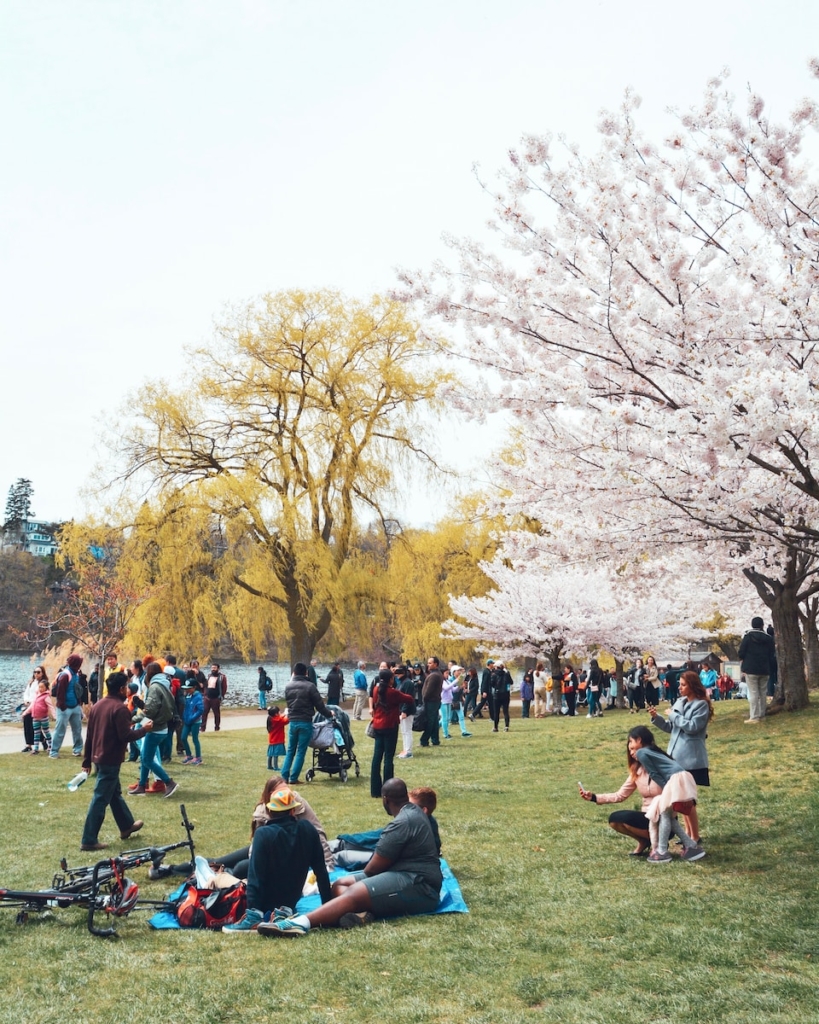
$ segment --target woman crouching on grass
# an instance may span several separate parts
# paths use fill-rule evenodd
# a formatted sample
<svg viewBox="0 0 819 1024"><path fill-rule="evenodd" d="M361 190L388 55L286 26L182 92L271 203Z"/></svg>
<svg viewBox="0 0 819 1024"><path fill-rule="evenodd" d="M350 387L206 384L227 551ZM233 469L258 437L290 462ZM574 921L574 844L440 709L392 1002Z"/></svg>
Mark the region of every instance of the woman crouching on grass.
<svg viewBox="0 0 819 1024"><path fill-rule="evenodd" d="M674 809L688 811L691 799L678 808L671 804L660 812L659 807L664 790L674 775L679 775L684 778L674 780L674 788L682 781L689 784L683 796L695 799L696 787L692 777L657 747L652 731L643 725L629 731L627 743L628 777L616 793L596 794L580 786L580 794L583 799L596 803L621 803L636 791L642 796L642 811L614 811L609 818L609 826L619 833L637 838L638 844L629 856L638 857L646 856L655 863L666 863L671 860L666 849L671 832L679 837L684 847L683 859L694 861L705 855L703 850L682 830L673 814ZM655 847L654 852L650 853L652 839Z"/></svg>

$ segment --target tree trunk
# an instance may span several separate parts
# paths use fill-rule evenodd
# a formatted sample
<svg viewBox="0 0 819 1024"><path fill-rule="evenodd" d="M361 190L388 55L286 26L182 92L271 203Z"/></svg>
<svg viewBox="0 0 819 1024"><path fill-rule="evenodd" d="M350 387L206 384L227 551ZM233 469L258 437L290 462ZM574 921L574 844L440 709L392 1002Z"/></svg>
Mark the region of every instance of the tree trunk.
<svg viewBox="0 0 819 1024"><path fill-rule="evenodd" d="M805 658L799 622L798 590L805 579L796 572L797 554L790 552L783 579L775 580L751 569L743 570L747 578L754 584L760 597L770 610L774 629L779 679L776 699L781 698L786 710L797 710L808 706L808 693L805 672Z"/></svg>
<svg viewBox="0 0 819 1024"><path fill-rule="evenodd" d="M297 605L293 610L288 603L288 620L291 632L290 652L291 668L299 661L308 666L316 646L325 635L330 625L331 616L326 607L322 612L316 625L312 627L307 625Z"/></svg>
<svg viewBox="0 0 819 1024"><path fill-rule="evenodd" d="M739 661L738 653L740 638L728 637L716 637L715 640L716 645L723 654L729 661L734 662Z"/></svg>
<svg viewBox="0 0 819 1024"><path fill-rule="evenodd" d="M550 665L551 669L551 674L553 679L562 679L562 673L561 656L565 644L561 641L552 648L549 652Z"/></svg>
<svg viewBox="0 0 819 1024"><path fill-rule="evenodd" d="M799 623L798 606L795 593L789 588L783 588L782 592L770 607L775 635L778 669L778 681L776 699L782 699L787 710L796 710L808 706L808 693L805 672L805 659Z"/></svg>
<svg viewBox="0 0 819 1024"><path fill-rule="evenodd" d="M615 658L615 676L617 683L617 695L615 701L615 706L620 709L624 709L626 705L624 690L624 661Z"/></svg>
<svg viewBox="0 0 819 1024"><path fill-rule="evenodd" d="M819 688L819 631L817 627L817 615L819 611L819 598L814 597L808 599L803 606L804 611L801 616L804 640L807 684L809 689Z"/></svg>

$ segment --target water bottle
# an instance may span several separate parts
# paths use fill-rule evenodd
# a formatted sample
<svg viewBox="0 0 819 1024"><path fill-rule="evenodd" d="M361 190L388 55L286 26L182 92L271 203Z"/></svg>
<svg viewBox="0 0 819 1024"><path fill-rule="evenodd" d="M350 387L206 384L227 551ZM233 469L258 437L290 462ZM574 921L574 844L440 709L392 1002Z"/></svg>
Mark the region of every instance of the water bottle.
<svg viewBox="0 0 819 1024"><path fill-rule="evenodd" d="M71 792L76 792L83 783L85 783L88 778L88 774L85 770L81 770L67 785L68 790Z"/></svg>

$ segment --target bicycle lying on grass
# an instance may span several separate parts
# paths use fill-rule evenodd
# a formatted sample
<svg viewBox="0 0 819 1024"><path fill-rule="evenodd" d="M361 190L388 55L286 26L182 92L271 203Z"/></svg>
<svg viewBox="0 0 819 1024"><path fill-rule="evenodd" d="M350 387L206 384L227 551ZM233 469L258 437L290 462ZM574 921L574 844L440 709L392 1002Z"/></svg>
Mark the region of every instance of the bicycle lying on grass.
<svg viewBox="0 0 819 1024"><path fill-rule="evenodd" d="M166 901L139 900L139 885L127 878L125 872L151 862L151 875L158 874L167 853L185 847L189 850L191 864L194 860L193 825L188 818L184 804L180 808L186 838L176 843L126 852L84 867L69 868L64 857L60 863L60 872L54 875L50 888L29 891L0 888L0 904L18 908L16 923L25 925L31 913L45 913L54 908L80 907L87 908L87 924L90 934L102 937L114 936L117 932L113 926L99 927L95 924L95 915L101 911L113 917L125 917L134 909L167 909Z"/></svg>

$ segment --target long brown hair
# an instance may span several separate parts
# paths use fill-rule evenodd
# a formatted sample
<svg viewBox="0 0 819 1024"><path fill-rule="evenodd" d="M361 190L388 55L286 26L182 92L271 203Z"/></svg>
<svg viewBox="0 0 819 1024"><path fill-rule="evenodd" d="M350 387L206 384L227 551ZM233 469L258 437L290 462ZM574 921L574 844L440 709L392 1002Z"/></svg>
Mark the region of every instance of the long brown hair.
<svg viewBox="0 0 819 1024"><path fill-rule="evenodd" d="M639 739L641 743L642 748L654 750L660 753L666 753L657 746L654 735L648 727L640 725L631 729L628 734L626 747L628 771L633 781L636 777L637 771L640 766L639 761L633 757L628 747L628 740L633 739Z"/></svg>
<svg viewBox="0 0 819 1024"><path fill-rule="evenodd" d="M680 681L684 680L687 684L692 700L703 700L708 704L709 710L709 721L713 718L715 713L712 702L708 696L707 692L698 674L693 671L687 671L681 674Z"/></svg>

